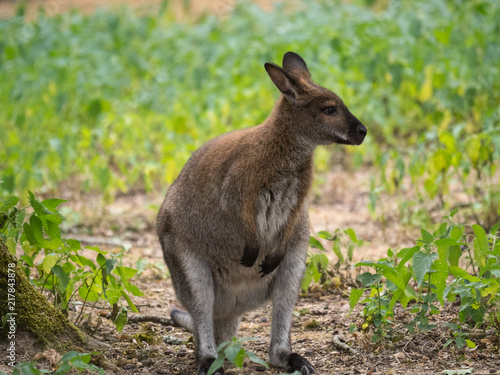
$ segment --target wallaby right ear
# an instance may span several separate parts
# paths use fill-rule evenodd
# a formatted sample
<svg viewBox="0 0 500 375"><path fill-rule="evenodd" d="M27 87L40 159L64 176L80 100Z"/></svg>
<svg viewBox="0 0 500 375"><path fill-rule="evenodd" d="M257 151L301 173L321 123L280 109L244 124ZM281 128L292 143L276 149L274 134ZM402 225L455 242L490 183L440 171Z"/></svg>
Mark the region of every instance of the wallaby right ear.
<svg viewBox="0 0 500 375"><path fill-rule="evenodd" d="M272 63L265 63L265 68L268 74L273 82L280 91L290 100L296 100L298 96L298 89L293 83L291 79L285 71L280 67Z"/></svg>

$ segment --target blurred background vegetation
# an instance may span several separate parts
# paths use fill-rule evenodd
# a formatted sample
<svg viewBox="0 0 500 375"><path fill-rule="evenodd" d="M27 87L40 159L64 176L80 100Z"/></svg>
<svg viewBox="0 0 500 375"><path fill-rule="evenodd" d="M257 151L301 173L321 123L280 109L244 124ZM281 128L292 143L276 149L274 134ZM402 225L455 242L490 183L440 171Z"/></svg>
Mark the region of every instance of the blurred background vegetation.
<svg viewBox="0 0 500 375"><path fill-rule="evenodd" d="M318 177L340 163L344 169L364 171L370 188L370 210L383 221L389 208L398 214L401 221L410 224L425 221L458 207L487 228L499 219L500 191L498 166L500 158L500 5L497 0L383 0L321 1L306 0L281 3L265 9L248 1L232 4L230 13L189 15L190 1L183 1L181 11L167 1L157 5L154 11L144 12L127 6L88 13L77 10L56 14L39 13L28 17L25 5L18 6L15 14L0 21L0 181L0 197L18 193L27 197L27 189L47 195L65 189L101 195L108 201L123 193L164 191L179 173L190 154L209 139L228 131L261 123L269 113L279 94L262 68L265 61L281 62L282 55L291 49L305 58L315 81L341 95L353 113L367 125L370 134L362 147L318 147L316 158Z"/></svg>

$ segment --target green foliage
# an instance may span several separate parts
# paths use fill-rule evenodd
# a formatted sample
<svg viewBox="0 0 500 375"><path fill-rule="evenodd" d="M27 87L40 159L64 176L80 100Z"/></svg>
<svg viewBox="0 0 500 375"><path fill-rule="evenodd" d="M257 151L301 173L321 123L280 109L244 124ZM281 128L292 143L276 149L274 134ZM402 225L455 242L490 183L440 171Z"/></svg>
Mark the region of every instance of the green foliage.
<svg viewBox="0 0 500 375"><path fill-rule="evenodd" d="M365 304L362 315L365 317L364 330L373 324L376 329L372 338L374 342L385 336L394 317L392 312L395 303L399 302L403 308L409 307L409 313L415 316L407 327L410 331L434 329L436 325L429 323L429 317L440 313L440 306L444 305L446 300L453 302L459 296L460 305L458 318L460 322L476 325L488 325L487 313L492 313L491 326L496 327L496 318L500 300L499 284L500 252L498 225L494 226L488 235L480 225L465 226L454 221L455 209L433 233L422 228L421 238L416 241L416 247L402 249L395 254L390 249L386 257L377 262L367 261L358 262L355 266L372 268L376 273L365 272L359 275L358 279L370 292L369 297L360 302ZM446 345L454 341L459 349L465 345L471 347L475 344L466 338L463 332L455 330L454 337ZM350 296L350 308L355 308L362 296L365 289L353 289ZM409 306L410 301L415 302ZM450 277L454 278L449 282Z"/></svg>
<svg viewBox="0 0 500 375"><path fill-rule="evenodd" d="M338 229L332 234L326 231L320 231L314 236L310 236L309 241L309 247L326 253L325 248L320 240L331 242L332 246L332 250L338 258L337 262L331 267L334 271L329 271L330 262L327 256L323 253L308 253L306 264L306 270L301 285L302 290L306 293L312 283L320 283L323 287L327 288L333 284L332 279L339 272L342 265L346 270L351 263L355 246L362 244L362 241L358 240L353 229L349 228L345 230ZM342 248L346 248L343 254Z"/></svg>
<svg viewBox="0 0 500 375"><path fill-rule="evenodd" d="M368 125L370 135L362 148L348 149L357 165L364 160L374 163L381 173L373 182L370 205L375 210L380 192L412 191L416 199L399 203L401 215L410 223L416 211L424 214L423 203L443 196L450 188L450 177L462 182L468 195L480 204L472 210L492 211L488 217L497 215L499 204L497 165L500 141L498 104L500 92L497 63L500 58L499 40L496 36L500 20L500 3L494 0L450 1L390 1L385 9L375 11L366 3L347 4L337 1L305 1L299 12L280 5L270 13L249 2L238 3L230 17L220 19L209 16L176 22L174 12L168 5L153 14L136 14L125 8L120 11L101 11L88 15L73 12L52 17L41 14L33 21L26 20L22 14L0 22L0 96L4 99L0 119L5 136L0 137L0 189L4 194L57 186L59 181L74 177L84 191L95 189L110 195L117 191L138 188L152 189L156 184L173 181L191 153L208 139L227 131L257 124L269 113L277 93L261 68L264 61L279 61L285 51L294 50L304 54L316 80L347 98L352 112L366 114L360 119ZM320 148L317 163L318 168L327 168L328 154ZM251 56L241 52L242 47L251 49Z"/></svg>
<svg viewBox="0 0 500 375"><path fill-rule="evenodd" d="M42 369L38 369L35 362L25 362L17 364L13 370L12 375L38 375L42 374L63 375L69 373L74 369L80 372L88 371L97 372L102 375L104 375L104 370L90 363L91 355L97 353L79 353L75 351L70 351L62 356L57 365L57 369L53 371ZM0 375L6 375L6 374L0 371Z"/></svg>
<svg viewBox="0 0 500 375"><path fill-rule="evenodd" d="M246 357L251 361L260 365L264 366L265 368L269 368L266 362L257 357L254 353L246 350L241 346L241 343L246 341L253 340L253 338L239 338L233 337L231 341L227 341L220 344L217 349L218 356L209 369L207 375L211 375L219 368L223 366L225 359L229 360L234 365L239 368L243 368L243 364Z"/></svg>
<svg viewBox="0 0 500 375"><path fill-rule="evenodd" d="M138 312L129 295L142 296L141 291L129 281L139 271L120 265L123 253L113 254L95 247L85 247L96 254L95 259L84 255L80 242L75 239L63 239L59 226L65 218L58 212L58 206L65 201L60 199L47 199L40 202L32 192L28 192L29 206L18 209L18 197L9 197L0 202L0 238L7 246L11 254L16 257L29 281L43 293L48 294L54 305L67 314L69 305L77 294L83 302L84 308L87 303L95 305L99 300L114 306L124 300L132 311ZM123 306L113 321L120 332L127 320L127 309ZM81 312L76 319L75 324L82 320ZM22 250L21 255L17 255Z"/></svg>

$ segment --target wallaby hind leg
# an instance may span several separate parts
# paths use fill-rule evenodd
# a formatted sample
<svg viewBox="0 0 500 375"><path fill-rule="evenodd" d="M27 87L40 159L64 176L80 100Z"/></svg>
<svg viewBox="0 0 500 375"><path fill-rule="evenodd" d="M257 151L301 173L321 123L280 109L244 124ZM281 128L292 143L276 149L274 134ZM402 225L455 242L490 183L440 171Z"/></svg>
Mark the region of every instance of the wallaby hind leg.
<svg viewBox="0 0 500 375"><path fill-rule="evenodd" d="M297 371L304 375L309 375L315 373L314 367L305 359L296 353L292 352L291 345L291 330L293 315L293 310L297 297L300 285L305 269L305 257L307 249L307 241L296 238L292 246L301 248L289 248L284 258L277 269L272 292L273 307L272 314L271 339L269 357L269 362L275 366L284 367L291 372ZM307 237L307 232L303 235Z"/></svg>
<svg viewBox="0 0 500 375"><path fill-rule="evenodd" d="M237 332L241 321L240 317L236 318L214 319L214 331L215 341L217 346L221 344L222 342L230 340L237 335Z"/></svg>
<svg viewBox="0 0 500 375"><path fill-rule="evenodd" d="M188 248L181 252L170 252L164 255L171 271L171 275L177 296L189 313L184 312L176 309L172 310L171 315L173 319L186 328L192 330L195 338L195 351L199 366L198 369L198 375L206 375L210 366L217 356L214 334L213 318L214 298L214 285L212 272L207 263L199 259ZM223 374L224 372L221 367L215 374ZM183 254L182 259L177 257L177 254Z"/></svg>

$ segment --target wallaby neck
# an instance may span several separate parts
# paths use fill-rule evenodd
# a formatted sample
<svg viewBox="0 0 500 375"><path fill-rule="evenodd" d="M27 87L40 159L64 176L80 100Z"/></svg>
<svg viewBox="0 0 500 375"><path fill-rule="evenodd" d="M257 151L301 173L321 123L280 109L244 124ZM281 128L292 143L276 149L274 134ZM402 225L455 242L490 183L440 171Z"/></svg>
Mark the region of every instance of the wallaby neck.
<svg viewBox="0 0 500 375"><path fill-rule="evenodd" d="M309 159L313 157L313 153L316 145L310 142L301 135L300 128L304 125L300 123L300 117L295 113L296 109L289 102L284 95L281 95L274 107L271 113L264 123L266 127L270 131L271 137L270 141L281 149L289 157L304 159Z"/></svg>

